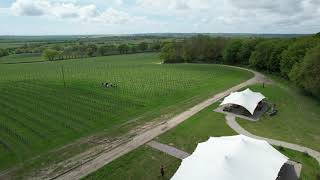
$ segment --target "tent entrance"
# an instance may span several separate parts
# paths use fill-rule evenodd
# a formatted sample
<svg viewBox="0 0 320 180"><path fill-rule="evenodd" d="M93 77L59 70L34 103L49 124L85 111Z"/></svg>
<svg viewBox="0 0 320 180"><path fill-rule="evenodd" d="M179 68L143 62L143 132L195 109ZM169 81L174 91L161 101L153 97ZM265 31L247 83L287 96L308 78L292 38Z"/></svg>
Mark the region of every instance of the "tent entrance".
<svg viewBox="0 0 320 180"><path fill-rule="evenodd" d="M226 114L232 114L238 117L249 120L254 121L260 120L258 119L271 108L271 104L266 101L261 101L255 110L253 114L252 114L245 108L239 105L231 104L220 106L213 111Z"/></svg>

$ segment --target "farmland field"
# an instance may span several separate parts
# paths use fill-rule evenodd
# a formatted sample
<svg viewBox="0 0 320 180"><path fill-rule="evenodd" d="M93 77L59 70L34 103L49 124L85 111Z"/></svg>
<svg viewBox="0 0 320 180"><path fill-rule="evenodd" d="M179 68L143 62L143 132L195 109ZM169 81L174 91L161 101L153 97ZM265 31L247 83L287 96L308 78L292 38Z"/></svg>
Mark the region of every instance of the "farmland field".
<svg viewBox="0 0 320 180"><path fill-rule="evenodd" d="M158 54L154 53L91 58L51 62L42 62L22 64L0 64L0 170L4 170L37 156L45 154L51 150L70 143L80 138L100 132L114 132L124 124L149 121L163 114L175 113L186 108L185 104L198 102L214 94L246 80L253 75L249 72L217 65L197 64L159 64ZM117 88L106 88L101 86L101 82L110 82L117 84ZM4 61L4 56L0 61Z"/></svg>
<svg viewBox="0 0 320 180"><path fill-rule="evenodd" d="M14 54L16 55L11 55L0 58L0 64L9 64L26 63L31 63L36 62L45 61L42 57L41 55L37 54Z"/></svg>

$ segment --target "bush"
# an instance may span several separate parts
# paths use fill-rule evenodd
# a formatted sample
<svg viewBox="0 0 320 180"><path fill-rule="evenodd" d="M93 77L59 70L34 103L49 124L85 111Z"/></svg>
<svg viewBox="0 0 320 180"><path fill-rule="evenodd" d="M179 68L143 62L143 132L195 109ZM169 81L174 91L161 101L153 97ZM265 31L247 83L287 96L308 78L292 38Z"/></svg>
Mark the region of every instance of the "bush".
<svg viewBox="0 0 320 180"><path fill-rule="evenodd" d="M265 70L271 72L279 72L280 70L280 61L282 52L287 48L289 42L288 40L278 39L274 39L272 40L267 40L262 42L257 45L249 60L251 66L261 70Z"/></svg>
<svg viewBox="0 0 320 180"><path fill-rule="evenodd" d="M239 56L238 55L242 46L242 41L237 39L236 40L232 40L226 47L223 52L223 59L224 63L229 64L239 64L240 62Z"/></svg>
<svg viewBox="0 0 320 180"><path fill-rule="evenodd" d="M320 74L319 76L320 68L320 45L308 51L302 62L295 64L292 70L289 75L290 79L303 89L318 97L320 97Z"/></svg>
<svg viewBox="0 0 320 180"><path fill-rule="evenodd" d="M280 63L280 67L282 76L288 78L291 71L294 65L302 61L305 55L308 50L316 45L318 40L316 38L312 37L307 37L303 38L296 40L289 45L288 49L283 51L281 55Z"/></svg>
<svg viewBox="0 0 320 180"><path fill-rule="evenodd" d="M161 50L160 56L166 63L189 62L189 63L196 62L205 62L207 63L220 62L222 57L222 53L225 47L227 40L224 38L212 38L208 36L199 35L185 40L182 42L178 42L166 43Z"/></svg>
<svg viewBox="0 0 320 180"><path fill-rule="evenodd" d="M169 43L165 44L161 50L160 56L164 61L166 63L179 63L184 62L182 55L182 45L181 43L173 42L174 43Z"/></svg>
<svg viewBox="0 0 320 180"><path fill-rule="evenodd" d="M43 56L46 60L52 61L58 58L59 52L56 50L50 49L46 49L45 51L44 49Z"/></svg>
<svg viewBox="0 0 320 180"><path fill-rule="evenodd" d="M284 147L280 146L278 148L279 151L284 151L285 150Z"/></svg>

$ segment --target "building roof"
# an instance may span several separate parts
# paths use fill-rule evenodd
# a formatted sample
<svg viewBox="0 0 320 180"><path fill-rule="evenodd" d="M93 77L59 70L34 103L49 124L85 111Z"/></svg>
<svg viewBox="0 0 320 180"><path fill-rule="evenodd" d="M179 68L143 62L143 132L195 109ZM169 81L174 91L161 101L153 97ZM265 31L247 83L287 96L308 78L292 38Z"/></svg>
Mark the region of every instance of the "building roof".
<svg viewBox="0 0 320 180"><path fill-rule="evenodd" d="M183 160L179 168L171 179L172 180L194 180L196 179L203 180L275 180L283 164L287 162L288 158L279 152L264 140L258 140L242 135L235 135L237 136L217 137L212 137L205 142L199 143L193 154Z"/></svg>
<svg viewBox="0 0 320 180"><path fill-rule="evenodd" d="M265 98L265 96L260 93L251 91L249 88L245 90L240 92L234 92L229 95L230 96L225 97L223 101L220 105L232 104L236 104L241 106L248 110L251 114L254 114L254 112L259 102Z"/></svg>

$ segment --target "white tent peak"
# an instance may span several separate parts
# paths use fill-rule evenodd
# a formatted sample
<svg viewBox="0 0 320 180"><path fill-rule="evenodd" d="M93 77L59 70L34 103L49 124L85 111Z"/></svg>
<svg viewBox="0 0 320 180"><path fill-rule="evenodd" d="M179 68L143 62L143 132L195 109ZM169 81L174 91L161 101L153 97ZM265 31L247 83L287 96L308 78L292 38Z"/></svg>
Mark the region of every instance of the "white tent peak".
<svg viewBox="0 0 320 180"><path fill-rule="evenodd" d="M243 107L248 110L251 114L254 114L254 112L259 102L266 98L265 97L265 96L258 92L254 92L247 88L248 89L238 92L232 92L229 96L225 97L223 101L220 105L233 104L239 105Z"/></svg>
<svg viewBox="0 0 320 180"><path fill-rule="evenodd" d="M172 180L195 180L193 179L210 180L214 179L223 180L236 180L240 179L251 180L274 180L276 179L281 168L285 162L287 162L288 158L279 152L264 140L258 140L242 135L238 135L234 136L216 137L211 137L205 142L199 143L193 154L183 160L179 168L171 179Z"/></svg>

